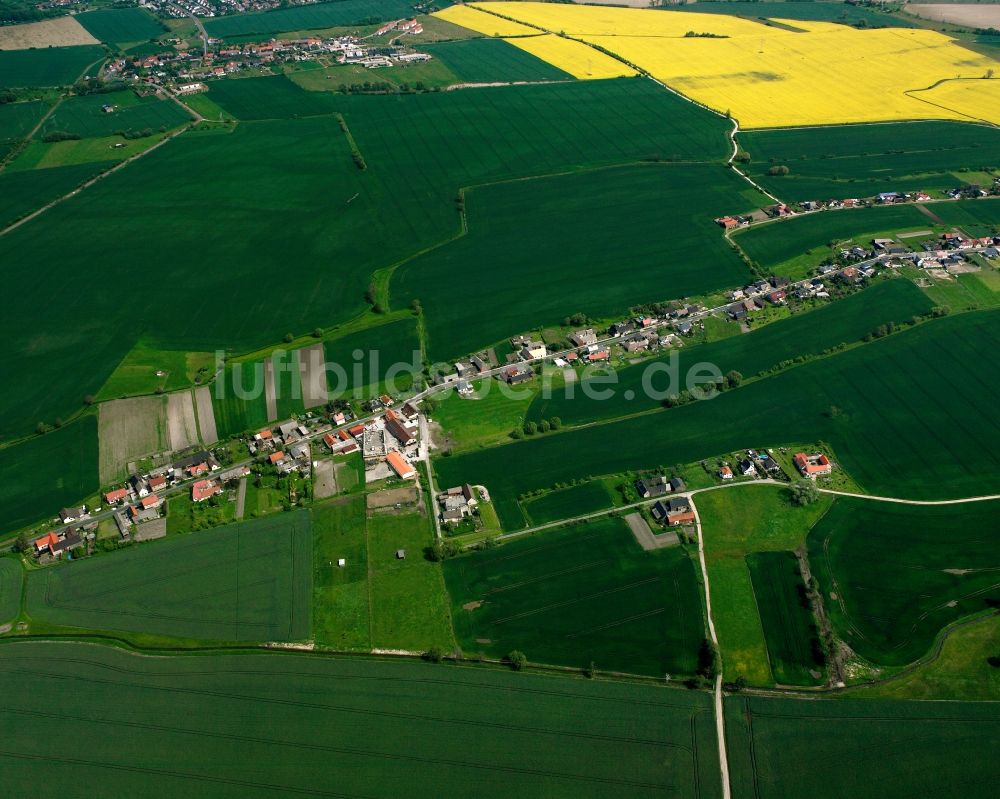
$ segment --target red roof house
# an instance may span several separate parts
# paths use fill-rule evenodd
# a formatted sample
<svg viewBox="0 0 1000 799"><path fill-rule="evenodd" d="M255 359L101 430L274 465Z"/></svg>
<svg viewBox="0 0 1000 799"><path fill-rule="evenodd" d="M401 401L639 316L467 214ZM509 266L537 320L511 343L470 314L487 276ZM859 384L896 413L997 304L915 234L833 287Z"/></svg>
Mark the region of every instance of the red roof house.
<svg viewBox="0 0 1000 799"><path fill-rule="evenodd" d="M128 493L127 489L123 488L119 488L105 494L105 499L108 504L115 504L122 501L127 497Z"/></svg>
<svg viewBox="0 0 1000 799"><path fill-rule="evenodd" d="M195 482L192 486L192 500L195 502L200 502L208 499L213 496L222 492L222 487L217 483L211 480L201 480Z"/></svg>

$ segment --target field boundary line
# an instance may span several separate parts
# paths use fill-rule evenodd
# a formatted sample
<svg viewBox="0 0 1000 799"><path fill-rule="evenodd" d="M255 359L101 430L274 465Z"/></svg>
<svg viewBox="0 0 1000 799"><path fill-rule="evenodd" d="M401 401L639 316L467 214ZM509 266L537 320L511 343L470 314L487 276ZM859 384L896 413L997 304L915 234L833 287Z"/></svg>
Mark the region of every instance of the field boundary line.
<svg viewBox="0 0 1000 799"><path fill-rule="evenodd" d="M832 489L818 488L818 492L830 495L881 502L919 506L943 506L1000 500L1000 494L984 495L946 500L917 500L894 497L889 497L841 491Z"/></svg>

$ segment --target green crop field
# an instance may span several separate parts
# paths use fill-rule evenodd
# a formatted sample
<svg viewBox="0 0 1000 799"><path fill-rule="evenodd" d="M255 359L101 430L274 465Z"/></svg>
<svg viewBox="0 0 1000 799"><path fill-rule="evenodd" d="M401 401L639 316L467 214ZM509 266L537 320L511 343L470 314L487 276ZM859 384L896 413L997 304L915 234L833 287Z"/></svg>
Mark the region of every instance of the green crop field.
<svg viewBox="0 0 1000 799"><path fill-rule="evenodd" d="M20 612L22 590L24 575L24 571L20 563L14 557L0 558L0 625L4 625L12 621Z"/></svg>
<svg viewBox="0 0 1000 799"><path fill-rule="evenodd" d="M406 390L412 383L413 375L421 371L420 345L417 335L415 319L404 317L385 324L370 327L324 342L325 359L328 365L327 378L330 395L335 396L356 392L367 394L366 390L380 387L388 376L392 376L396 390Z"/></svg>
<svg viewBox="0 0 1000 799"><path fill-rule="evenodd" d="M777 683L788 685L814 685L822 682L824 659L815 624L797 559L793 552L760 552L748 555L747 560L758 610L760 614L773 673Z"/></svg>
<svg viewBox="0 0 1000 799"><path fill-rule="evenodd" d="M739 142L752 158L750 165L744 168L755 180L786 201L821 200L864 197L887 191L907 191L952 188L964 182L957 170L982 170L1000 166L1000 131L988 126L950 122L913 123L837 126L803 129L753 131L739 134ZM768 170L773 166L787 166L790 174L770 177Z"/></svg>
<svg viewBox="0 0 1000 799"><path fill-rule="evenodd" d="M75 189L83 183L114 165L113 161L100 162L22 171L6 170L0 174L0 229ZM44 389L46 393L52 389L49 385Z"/></svg>
<svg viewBox="0 0 1000 799"><path fill-rule="evenodd" d="M932 209L937 217L947 224L960 226L971 236L993 235L1000 224L1000 202L990 200L986 201L935 204Z"/></svg>
<svg viewBox="0 0 1000 799"><path fill-rule="evenodd" d="M584 484L559 490L522 503L525 515L529 520L529 524L538 525L579 516L611 507L615 501L602 481L593 481Z"/></svg>
<svg viewBox="0 0 1000 799"><path fill-rule="evenodd" d="M256 431L264 427L269 422L264 387L264 362L238 364L228 367L211 387L212 401L217 430L220 438L225 438L248 431Z"/></svg>
<svg viewBox="0 0 1000 799"><path fill-rule="evenodd" d="M527 796L650 799L669 793L682 799L713 796L720 790L715 731L708 694L655 687L377 659L334 659L298 654L264 653L194 657L148 657L85 644L14 641L0 646L0 665L6 690L0 700L0 729L8 743L0 757L5 787L15 795L31 795L43 782L46 791L70 797L83 785L99 785L107 795L228 799L293 795L407 797L474 796L490 799L509 796L512 784ZM61 738L87 741L87 754L51 751L43 760L27 742ZM37 704L40 695L47 696L44 713Z"/></svg>
<svg viewBox="0 0 1000 799"><path fill-rule="evenodd" d="M819 799L906 799L919 795L961 796L976 799L993 797L1000 766L992 754L1000 744L1000 710L996 703L963 703L839 700L804 700L736 696L725 699L726 730L733 799L780 799L803 796Z"/></svg>
<svg viewBox="0 0 1000 799"><path fill-rule="evenodd" d="M291 641L309 638L311 622L312 537L309 512L302 511L177 537L78 562L68 562L29 574L26 610L32 624L177 638L222 641Z"/></svg>
<svg viewBox="0 0 1000 799"><path fill-rule="evenodd" d="M741 16L753 19L771 18L793 20L838 22L851 25L862 23L862 27L913 27L914 23L900 14L889 15L861 6L824 2L772 2L765 0L761 2L741 2L737 0L701 0L696 4L661 6L665 9Z"/></svg>
<svg viewBox="0 0 1000 799"><path fill-rule="evenodd" d="M0 449L0 515L4 520L3 529L9 531L35 521L42 515L54 514L59 508L77 503L97 490L99 486L97 418L90 414L70 424L41 436L34 436L20 443ZM44 504L39 503L39 497L44 497Z"/></svg>
<svg viewBox="0 0 1000 799"><path fill-rule="evenodd" d="M441 61L463 82L567 80L574 80L571 75L500 39L487 39L483 38L441 43L430 45L421 45L421 50L428 52Z"/></svg>
<svg viewBox="0 0 1000 799"><path fill-rule="evenodd" d="M492 449L471 452L435 461L440 484L482 483L489 489L506 530L524 525L515 499L526 491L581 478L674 463L688 463L748 446L772 446L784 442L826 440L832 444L842 467L870 492L923 499L956 497L989 493L994 487L990 478L1000 466L1000 425L990 407L991 397L1000 387L1000 374L982 368L1000 342L1000 312L982 312L947 317L849 351L798 367L708 400L616 422L560 432ZM948 402L942 402L940 392L948 386Z"/></svg>
<svg viewBox="0 0 1000 799"><path fill-rule="evenodd" d="M175 128L190 121L190 115L174 101L151 97L137 97L131 90L111 93L76 96L66 99L44 123L40 135L58 131L85 137L101 137L119 133L138 133L147 129L154 130ZM114 111L109 113L102 110L105 105L114 107Z"/></svg>
<svg viewBox="0 0 1000 799"><path fill-rule="evenodd" d="M827 211L751 227L734 234L733 240L752 259L767 269L780 269L781 265L804 254L815 255L813 265L817 265L823 258L837 252L829 249L828 244L851 240L863 243L873 234L931 228L934 224L932 219L922 213L916 205L908 204L854 209Z"/></svg>
<svg viewBox="0 0 1000 799"><path fill-rule="evenodd" d="M89 65L94 64L96 73L97 62L104 56L104 49L97 44L66 47L23 50L10 50L0 51L0 86L17 87L54 86L69 85L81 76Z"/></svg>
<svg viewBox="0 0 1000 799"><path fill-rule="evenodd" d="M445 360L541 324L550 323L576 311L594 315L625 312L633 304L676 296L697 295L747 281L751 273L716 229L712 219L735 207L759 205L759 198L731 171L716 166L646 165L502 184L472 191L467 198L468 235L407 263L395 273L391 293L405 303L418 298L424 307L430 352L435 359ZM474 266L482 278L462 285L462 302L457 302L451 290L457 274ZM649 235L666 214L675 226L670 236ZM593 253L602 253L630 267L608 274L609 261ZM547 252L545 268L539 269L538 253ZM690 191L691 185L701 186L697 195Z"/></svg>
<svg viewBox="0 0 1000 799"><path fill-rule="evenodd" d="M24 137L38 122L49 108L49 104L43 101L31 101L0 104L0 147L15 143Z"/></svg>
<svg viewBox="0 0 1000 799"><path fill-rule="evenodd" d="M98 40L113 44L120 44L146 41L157 37L166 31L165 26L142 8L122 8L120 9L104 9L76 15L76 20Z"/></svg>
<svg viewBox="0 0 1000 799"><path fill-rule="evenodd" d="M1000 502L922 508L840 498L809 535L809 557L838 635L862 657L879 666L901 666L926 655L940 629L966 615L986 610L1000 602L1000 582L995 572L1000 546L994 533L1000 520Z"/></svg>
<svg viewBox="0 0 1000 799"><path fill-rule="evenodd" d="M693 562L682 547L643 552L622 519L606 518L539 534L445 562L445 574L452 601L453 619L459 643L466 653L481 651L496 658L516 649L524 652L531 661L583 668L593 661L598 669L661 676L666 672L682 676L696 672L698 651L705 635L701 600Z"/></svg>
<svg viewBox="0 0 1000 799"><path fill-rule="evenodd" d="M413 7L404 0L341 0L333 2L289 8L260 13L232 15L204 21L209 36L222 38L258 34L264 36L282 32L376 23L412 15Z"/></svg>
<svg viewBox="0 0 1000 799"><path fill-rule="evenodd" d="M337 98L329 94L307 91L283 75L255 78L238 78L211 82L207 97L234 117L246 120L287 119L331 114L337 110Z"/></svg>
<svg viewBox="0 0 1000 799"><path fill-rule="evenodd" d="M332 647L341 651L358 650L367 651L371 649L371 618L364 497L355 496L313 507L313 636L319 645ZM337 565L340 558L346 562L344 566Z"/></svg>
<svg viewBox="0 0 1000 799"><path fill-rule="evenodd" d="M735 369L748 378L768 371L789 359L819 355L836 345L856 343L880 325L891 322L901 323L930 310L933 303L910 280L890 280L805 313L771 323L749 334L731 336L721 340L696 346L686 346L676 352L676 382L667 357L618 369L612 384L607 375L599 377L591 384L584 380L554 389L548 398L539 395L532 404L527 417L537 422L544 418L559 417L564 424L581 424L656 409L666 395L683 391L689 370L699 363L715 364L723 375ZM611 397L601 398L610 386L615 390Z"/></svg>

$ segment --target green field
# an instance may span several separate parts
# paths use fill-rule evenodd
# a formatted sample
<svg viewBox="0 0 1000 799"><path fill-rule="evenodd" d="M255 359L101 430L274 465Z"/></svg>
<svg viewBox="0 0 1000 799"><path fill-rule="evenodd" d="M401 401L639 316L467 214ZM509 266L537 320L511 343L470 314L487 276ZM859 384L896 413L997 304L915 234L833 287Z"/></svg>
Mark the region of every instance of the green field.
<svg viewBox="0 0 1000 799"><path fill-rule="evenodd" d="M6 170L0 174L0 228L13 223L22 217L63 196L112 166L114 161L99 162L24 171Z"/></svg>
<svg viewBox="0 0 1000 799"><path fill-rule="evenodd" d="M371 649L371 616L364 497L358 496L315 506L312 511L314 536L313 573L313 635L317 644L343 651ZM343 567L337 566L340 559L347 561Z"/></svg>
<svg viewBox="0 0 1000 799"><path fill-rule="evenodd" d="M523 501L522 506L530 524L535 525L576 517L611 507L615 501L602 481L593 481L576 486L555 491L534 499Z"/></svg>
<svg viewBox="0 0 1000 799"><path fill-rule="evenodd" d="M1000 502L923 508L840 498L809 535L809 557L837 634L859 655L877 666L901 666L926 655L940 629L965 616L995 607L1000 600L1000 584L996 572L1000 546L994 534L1000 517Z"/></svg>
<svg viewBox="0 0 1000 799"><path fill-rule="evenodd" d="M190 387L199 377L204 378L213 374L216 366L214 353L160 350L140 340L117 366L96 397L100 401L142 394L149 394L159 391L168 392Z"/></svg>
<svg viewBox="0 0 1000 799"><path fill-rule="evenodd" d="M702 13L715 13L740 16L755 19L764 19L768 18L793 20L838 22L851 25L862 23L862 27L914 27L914 23L901 14L888 15L866 7L835 2L815 2L790 0L786 2L776 2L765 0L761 2L741 2L737 0L700 0L695 4L686 4L662 6L666 9Z"/></svg>
<svg viewBox="0 0 1000 799"><path fill-rule="evenodd" d="M735 368L746 379L773 369L783 362L801 357L818 356L836 345L856 343L880 325L889 322L901 323L930 310L933 304L923 292L908 280L891 280L810 311L768 324L749 334L735 335L707 344L684 347L676 352L678 385L673 383L669 357L618 369L613 383L609 383L607 376L596 378L591 385L586 379L552 391L549 399L539 395L533 402L527 417L535 421L556 416L565 424L580 424L608 419L658 408L666 395L684 390L687 372L698 363L715 364L723 375ZM614 389L613 396L602 398L609 387Z"/></svg>
<svg viewBox="0 0 1000 799"><path fill-rule="evenodd" d="M175 102L150 96L138 97L130 90L104 94L96 94L71 97L63 101L42 127L40 135L57 131L69 133L82 137L101 137L119 133L138 133L144 130L158 131L162 128L171 129L190 121L190 115ZM114 111L109 113L102 110L103 106L114 106Z"/></svg>
<svg viewBox="0 0 1000 799"><path fill-rule="evenodd" d="M454 392L438 396L439 405L432 415L432 419L441 426L444 436L440 446L452 453L509 443L512 430L523 426L527 412L538 389L538 381L531 381L517 388L516 393L508 392L501 393L498 383L492 378L473 382L475 394L466 398Z"/></svg>
<svg viewBox="0 0 1000 799"><path fill-rule="evenodd" d="M488 39L484 38L441 43L432 45L421 45L421 50L429 53L444 63L456 76L460 82L531 81L552 80L573 80L571 75L512 45L501 39Z"/></svg>
<svg viewBox="0 0 1000 799"><path fill-rule="evenodd" d="M30 101L0 104L0 159L5 153L5 147L9 151L10 146L16 143L32 130L49 108L49 104L43 101Z"/></svg>
<svg viewBox="0 0 1000 799"><path fill-rule="evenodd" d="M231 15L205 21L205 29L210 36L223 38L259 34L263 36L288 31L300 31L333 27L368 24L400 18L413 14L412 6L404 0L338 0L340 1L295 7L260 13Z"/></svg>
<svg viewBox="0 0 1000 799"><path fill-rule="evenodd" d="M327 378L330 395L335 396L357 393L365 395L380 387L390 375L393 379L396 391L406 390L412 385L413 375L421 371L420 344L417 336L416 319L404 317L385 324L370 327L324 342L325 359L328 365ZM361 357L355 357L360 351Z"/></svg>
<svg viewBox="0 0 1000 799"><path fill-rule="evenodd" d="M822 682L824 659L815 624L797 559L793 552L760 552L748 555L747 560L758 610L766 639L770 662L776 682L786 685L814 685Z"/></svg>
<svg viewBox="0 0 1000 799"><path fill-rule="evenodd" d="M286 119L332 114L338 109L337 98L329 94L307 91L284 75L277 75L257 78L237 78L211 82L209 93L205 96L236 118L247 120Z"/></svg>
<svg viewBox="0 0 1000 799"><path fill-rule="evenodd" d="M58 86L71 84L82 75L89 65L95 64L95 74L97 63L104 55L104 49L98 45L84 45L80 46L22 50L10 50L0 51L0 86L11 87Z"/></svg>
<svg viewBox="0 0 1000 799"><path fill-rule="evenodd" d="M932 228L934 221L921 213L917 205L907 204L821 212L756 226L734 233L733 240L749 257L767 269L779 269L784 264L805 254L813 256L811 266L816 266L826 257L837 254L838 246L831 250L829 245L851 240L865 245L873 234Z"/></svg>
<svg viewBox="0 0 1000 799"><path fill-rule="evenodd" d="M217 430L221 439L249 431L256 431L266 426L269 421L264 386L264 366L262 362L229 366L211 387L213 407ZM237 387L242 393L237 393Z"/></svg>
<svg viewBox="0 0 1000 799"><path fill-rule="evenodd" d="M732 792L734 799L780 799L803 796L819 799L907 799L920 795L967 797L971 799L994 797L1000 766L992 754L1000 743L1000 710L996 703L965 703L826 700L800 700L735 696L724 700Z"/></svg>
<svg viewBox="0 0 1000 799"><path fill-rule="evenodd" d="M26 611L34 626L110 631L164 637L221 641L294 641L310 637L311 569L312 540L310 513L303 511L247 522L130 548L114 554L55 566L29 574Z"/></svg>
<svg viewBox="0 0 1000 799"><path fill-rule="evenodd" d="M868 197L885 191L907 191L952 188L965 182L957 171L963 169L976 171L1000 166L1000 131L988 126L950 122L909 123L837 126L803 129L753 131L739 134L739 143L753 159L748 166L742 166L757 182L786 201L820 200ZM790 174L770 177L768 170L774 166L787 166Z"/></svg>
<svg viewBox="0 0 1000 799"><path fill-rule="evenodd" d="M705 635L702 608L694 563L681 547L643 552L622 520L605 518L521 539L445 562L445 574L452 601L453 620L459 643L466 653L481 651L492 657L501 657L517 648L533 661L582 668L595 662L597 669L651 675L690 675L696 671L698 651Z"/></svg>
<svg viewBox="0 0 1000 799"><path fill-rule="evenodd" d="M442 793L491 799L510 796L512 784L525 796L650 799L669 793L682 799L712 796L720 791L716 739L708 695L653 687L417 663L269 653L196 657L147 657L113 649L68 643L12 642L0 646L0 664L6 689L0 699L0 728L9 742L0 758L6 788L16 795L31 795L43 782L47 791L70 797L83 785L99 785L107 795L227 799L288 796L440 797ZM27 742L60 738L88 741L86 753L50 753L42 760Z"/></svg>
<svg viewBox="0 0 1000 799"><path fill-rule="evenodd" d="M947 224L960 226L971 236L993 235L1000 224L1000 202L994 201L978 201L958 203L942 203L934 205L932 209L937 217Z"/></svg>
<svg viewBox="0 0 1000 799"><path fill-rule="evenodd" d="M698 295L747 281L751 274L711 221L731 208L759 206L761 198L731 171L716 166L646 165L508 183L474 190L467 195L468 234L404 265L393 275L392 296L406 302L419 298L425 310L430 352L435 359L446 360L536 326L551 323L577 311L596 316L626 312L631 305L676 296ZM461 285L462 302L456 302L452 289L456 275L471 269L480 276ZM666 216L673 226L670 236L649 235ZM592 255L600 252L630 267L609 274L609 261ZM539 268L538 255L546 251L545 268Z"/></svg>
<svg viewBox="0 0 1000 799"><path fill-rule="evenodd" d="M144 10L139 8L123 8L119 9L105 9L79 14L74 18L89 32L100 41L112 44L120 44L146 41L157 37L166 31L165 26Z"/></svg>
<svg viewBox="0 0 1000 799"><path fill-rule="evenodd" d="M3 527L5 531L15 530L44 516L55 513L60 507L75 505L99 488L97 418L93 413L42 436L34 436L21 443L0 449L0 512L4 521Z"/></svg>
<svg viewBox="0 0 1000 799"><path fill-rule="evenodd" d="M841 466L870 492L921 499L958 497L988 493L994 488L991 476L1000 468L1000 428L990 407L991 397L1000 387L1000 374L982 368L1000 342L1000 313L982 312L948 317L724 393L715 399L616 422L556 433L488 450L475 451L435 461L440 485L473 483L487 486L506 530L524 525L514 499L526 491L576 479L650 467L664 463L688 463L744 447L821 440L831 443ZM941 401L942 386L948 386L948 402Z"/></svg>
<svg viewBox="0 0 1000 799"><path fill-rule="evenodd" d="M20 611L24 571L20 563L14 558L0 558L0 625L4 625L16 618Z"/></svg>

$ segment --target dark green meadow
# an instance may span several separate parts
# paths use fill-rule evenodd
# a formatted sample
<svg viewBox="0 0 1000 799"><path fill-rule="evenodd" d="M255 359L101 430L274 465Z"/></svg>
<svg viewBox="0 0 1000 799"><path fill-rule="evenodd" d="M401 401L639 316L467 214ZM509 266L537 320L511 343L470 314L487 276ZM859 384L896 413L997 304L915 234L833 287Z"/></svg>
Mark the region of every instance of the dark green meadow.
<svg viewBox="0 0 1000 799"><path fill-rule="evenodd" d="M1000 518L1000 501L950 506L920 507L838 498L826 516L811 530L808 539L810 563L834 623L835 632L862 657L878 666L902 666L927 655L938 633L948 625L972 613L982 612L1000 603L1000 582L996 570L1000 546L996 534Z"/></svg>
<svg viewBox="0 0 1000 799"><path fill-rule="evenodd" d="M18 560L12 557L0 558L0 624L7 624L17 617L20 611L24 571Z"/></svg>
<svg viewBox="0 0 1000 799"><path fill-rule="evenodd" d="M671 373L662 369L670 363L667 357L617 369L615 384L608 384L605 377L598 377L591 386L586 380L553 390L547 399L540 395L534 399L527 415L530 420L559 417L564 424L582 424L657 409L666 393L680 393L687 370L699 363L715 364L723 375L734 369L747 378L763 373L790 359L821 355L824 351L842 344L855 344L881 324L909 322L912 317L930 311L932 304L925 294L909 280L890 280L810 311L771 323L749 334L736 335L706 344L684 347L676 352L680 384L671 390ZM610 385L614 388L613 396L602 399L587 397L587 388L603 391ZM644 378L658 394L651 396L643 387ZM631 399L625 398L628 391L634 392Z"/></svg>
<svg viewBox="0 0 1000 799"><path fill-rule="evenodd" d="M108 161L20 171L0 171L0 229L15 222L20 218L75 189L83 183L111 167L116 162ZM51 386L45 386L45 394L51 390Z"/></svg>
<svg viewBox="0 0 1000 799"><path fill-rule="evenodd" d="M682 799L715 796L720 789L714 724L708 694L654 687L429 664L272 653L150 658L108 648L69 643L11 642L0 646L0 669L6 689L0 699L0 733L6 742L0 757L6 789L15 795L32 795L44 783L46 793L73 796L98 784L108 796L229 798L291 796L440 797L442 792L456 796L509 797L513 784L524 796L651 799L667 792ZM85 753L65 746L40 758L36 742L62 738L87 742Z"/></svg>
<svg viewBox="0 0 1000 799"><path fill-rule="evenodd" d="M118 9L103 9L77 15L76 20L93 36L104 43L120 44L145 41L155 38L165 32L166 27L144 9L136 8L122 8Z"/></svg>
<svg viewBox="0 0 1000 799"><path fill-rule="evenodd" d="M992 478L1000 466L1000 428L990 402L1000 387L1000 373L982 367L1000 344L1000 313L982 312L950 316L738 388L713 399L606 424L560 432L499 447L436 460L439 484L484 483L491 493L506 530L525 524L515 499L525 491L586 477L698 460L745 447L774 446L788 441L829 441L841 466L864 488L873 493L921 499L939 499L990 493L995 489Z"/></svg>
<svg viewBox="0 0 1000 799"><path fill-rule="evenodd" d="M434 359L445 360L475 349L477 344L501 340L512 333L579 312L595 316L626 312L631 305L670 296L698 295L749 280L752 274L717 231L712 219L736 205L751 207L758 198L730 171L716 165L645 165L501 184L469 192L467 201L468 235L404 264L394 275L392 294L404 303L417 298L424 307L429 350ZM455 302L455 276L473 266L480 277L461 286L462 302ZM671 220L670 236L650 235L665 217ZM695 194L689 188L695 184L702 188Z"/></svg>
<svg viewBox="0 0 1000 799"><path fill-rule="evenodd" d="M822 651L797 560L793 552L754 552L746 556L754 593L766 641L771 668L776 682L785 685L816 685L821 683L824 669Z"/></svg>
<svg viewBox="0 0 1000 799"><path fill-rule="evenodd" d="M44 516L53 516L62 507L75 505L99 488L97 419L95 414L88 414L79 420L41 436L36 435L15 446L0 449L0 506L3 510L4 530L15 530ZM44 498L44 506L39 505L39 498Z"/></svg>
<svg viewBox="0 0 1000 799"><path fill-rule="evenodd" d="M732 794L735 799L780 799L807 796L819 799L909 799L917 795L954 796L983 799L994 796L1000 773L1000 761L993 755L1000 744L1000 707L995 703L792 699L734 696L725 699L726 730Z"/></svg>
<svg viewBox="0 0 1000 799"><path fill-rule="evenodd" d="M160 128L172 129L190 121L190 115L174 101L151 97L138 97L130 91L72 97L65 99L43 125L39 135L54 132L64 132L83 137L96 137L107 136L117 133L139 133L148 129L159 132ZM111 114L101 110L104 105L117 106Z"/></svg>
<svg viewBox="0 0 1000 799"><path fill-rule="evenodd" d="M429 53L441 61L463 82L574 80L571 75L512 45L501 39L482 38L456 41L421 46L421 50Z"/></svg>
<svg viewBox="0 0 1000 799"><path fill-rule="evenodd" d="M862 242L871 235L885 232L927 229L933 227L934 222L913 204L906 204L841 210L825 211L776 222L758 225L734 233L733 240L749 257L767 269L778 268L786 262L811 252L816 254L815 265L832 253L827 245L849 239L855 239Z"/></svg>
<svg viewBox="0 0 1000 799"><path fill-rule="evenodd" d="M585 668L593 661L598 669L656 676L693 674L696 670L698 651L705 635L702 606L694 564L685 549L679 547L648 552L642 550L621 518L604 518L521 539L445 562L445 575L452 601L453 621L460 646L467 654L479 651L498 658L517 648L535 662Z"/></svg>
<svg viewBox="0 0 1000 799"><path fill-rule="evenodd" d="M995 234L1000 223L1000 202L991 200L985 201L935 204L932 209L936 216L946 224L959 226L970 236L982 236Z"/></svg>
<svg viewBox="0 0 1000 799"><path fill-rule="evenodd" d="M91 64L95 65L93 72L96 73L97 63L104 56L104 49L98 45L76 46L40 49L0 51L0 87L36 87L69 85L83 75L85 69Z"/></svg>
<svg viewBox="0 0 1000 799"><path fill-rule="evenodd" d="M208 97L230 114L239 119L249 121L298 118L332 114L337 110L336 97L327 93L307 91L283 75L275 75L258 78L243 78L214 81L210 84Z"/></svg>
<svg viewBox="0 0 1000 799"><path fill-rule="evenodd" d="M34 631L73 628L175 638L220 641L294 641L309 638L311 626L312 518L306 510L134 546L124 551L34 571L28 577L26 610Z"/></svg>
<svg viewBox="0 0 1000 799"><path fill-rule="evenodd" d="M267 37L275 33L375 23L413 15L413 7L403 0L339 0L339 1L279 9L274 11L226 16L204 21L209 36L226 38L256 34Z"/></svg>
<svg viewBox="0 0 1000 799"><path fill-rule="evenodd" d="M959 170L982 170L1000 166L1000 131L990 126L951 122L919 122L911 123L837 126L802 129L752 131L739 134L739 143L752 159L751 163L741 167L766 188L786 201L821 200L864 197L887 191L906 191L952 188L963 183ZM770 177L768 170L774 166L787 166L790 174Z"/></svg>

